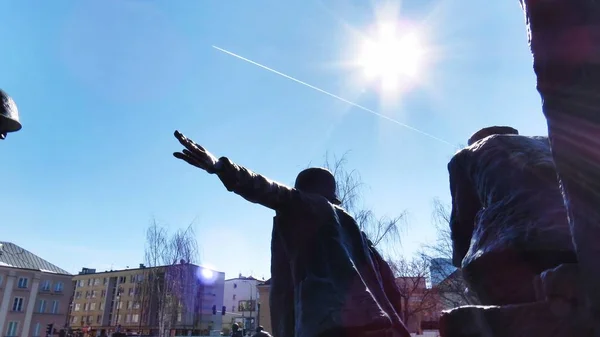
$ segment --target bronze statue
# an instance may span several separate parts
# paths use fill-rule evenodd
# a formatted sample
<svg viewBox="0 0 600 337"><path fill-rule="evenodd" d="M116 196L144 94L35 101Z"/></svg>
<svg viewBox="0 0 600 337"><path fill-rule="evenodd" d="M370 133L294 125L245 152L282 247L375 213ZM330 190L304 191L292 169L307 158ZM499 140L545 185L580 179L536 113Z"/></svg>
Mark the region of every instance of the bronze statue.
<svg viewBox="0 0 600 337"><path fill-rule="evenodd" d="M273 242L278 259L272 270L272 282L279 283L284 295L292 297L287 303L277 302L281 306L271 309L274 335L280 337L291 335L296 337L343 336L397 336L408 337L409 333L400 318L397 304L390 301L385 289L389 284L390 270L383 260L378 257L352 217L342 208L335 194L335 179L328 170L320 168L310 168L301 172L297 177L294 189L280 184L233 163L226 157L217 158L200 146L177 131L174 135L185 148L182 152L176 152L174 156L219 177L227 189L250 201L270 208L276 211ZM280 294L271 293L270 298L277 298Z"/></svg>
<svg viewBox="0 0 600 337"><path fill-rule="evenodd" d="M478 296L482 304L501 305L532 302L536 300L533 279L545 270L555 267L562 263L572 263L576 261L565 210L548 141L546 137L527 137L518 135L518 131L509 127L489 127L476 132L468 141L468 147L461 150L453 157L448 166L452 199L452 210L450 222L453 244L453 264L462 269L464 277L469 286Z"/></svg>
<svg viewBox="0 0 600 337"><path fill-rule="evenodd" d="M588 0L566 0L544 1L520 0L526 15L534 69L537 77L537 87L543 101L543 111L547 121L549 138L552 145L552 153L562 188L577 256L580 281L586 291L585 303L596 323L596 334L600 336L600 246L598 242L600 235L600 101L598 94L600 87L600 2Z"/></svg>
<svg viewBox="0 0 600 337"><path fill-rule="evenodd" d="M14 101L7 93L0 89L0 140L6 139L7 133L19 131L22 127L19 119L18 109Z"/></svg>
<svg viewBox="0 0 600 337"><path fill-rule="evenodd" d="M461 307L443 314L440 321L440 332L443 337L481 336L600 336L600 246L598 242L600 235L600 106L599 96L600 84L600 2L589 0L556 0L552 1L520 0L525 13L534 68L537 78L537 87L543 102L542 106L547 122L551 152L564 202L574 248L577 258L575 263L564 263L541 272L535 279L536 302L514 305L481 307L473 306Z"/></svg>

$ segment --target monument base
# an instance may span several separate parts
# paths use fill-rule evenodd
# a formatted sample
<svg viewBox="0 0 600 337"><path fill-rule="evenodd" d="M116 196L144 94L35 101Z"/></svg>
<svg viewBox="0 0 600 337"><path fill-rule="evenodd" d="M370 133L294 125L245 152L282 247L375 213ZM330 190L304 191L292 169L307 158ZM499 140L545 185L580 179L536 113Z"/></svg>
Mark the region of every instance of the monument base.
<svg viewBox="0 0 600 337"><path fill-rule="evenodd" d="M586 299L581 290L576 264L565 264L543 272L535 282L536 294L538 302L499 306L463 306L443 313L440 320L440 333L442 337L528 337L533 336L556 337L580 337L595 336L599 333L598 326L598 320L593 320L586 305Z"/></svg>

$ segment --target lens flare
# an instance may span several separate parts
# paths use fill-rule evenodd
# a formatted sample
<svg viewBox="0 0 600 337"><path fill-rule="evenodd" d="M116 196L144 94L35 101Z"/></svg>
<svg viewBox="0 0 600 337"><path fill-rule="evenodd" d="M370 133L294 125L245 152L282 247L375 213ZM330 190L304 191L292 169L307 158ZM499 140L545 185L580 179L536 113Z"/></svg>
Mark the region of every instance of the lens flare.
<svg viewBox="0 0 600 337"><path fill-rule="evenodd" d="M214 275L214 272L212 270L204 268L202 268L201 272L201 276L206 279L212 279Z"/></svg>
<svg viewBox="0 0 600 337"><path fill-rule="evenodd" d="M374 33L362 41L357 59L357 66L362 69L367 80L379 82L382 90L387 92L398 90L403 83L407 83L414 82L420 73L422 62L425 55L424 49L421 44L421 40L416 32L412 31L401 31L394 22L384 22L377 25Z"/></svg>

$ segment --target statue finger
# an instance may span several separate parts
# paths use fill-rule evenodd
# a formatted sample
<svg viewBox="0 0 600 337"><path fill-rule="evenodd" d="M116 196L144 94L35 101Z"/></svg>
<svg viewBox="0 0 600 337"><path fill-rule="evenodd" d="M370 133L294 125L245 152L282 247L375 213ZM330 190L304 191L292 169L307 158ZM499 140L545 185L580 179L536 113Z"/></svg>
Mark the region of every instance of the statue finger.
<svg viewBox="0 0 600 337"><path fill-rule="evenodd" d="M193 141L188 138L184 135L178 131L175 131L175 136L180 143L180 144L189 149L190 149L191 146L193 146ZM191 149L192 151L194 150L192 149Z"/></svg>
<svg viewBox="0 0 600 337"><path fill-rule="evenodd" d="M183 152L182 153L192 158L197 160L201 160L201 159L197 152L193 152L189 150L185 149L181 151Z"/></svg>
<svg viewBox="0 0 600 337"><path fill-rule="evenodd" d="M202 151L206 152L206 149L202 146L196 143L192 140L188 138L184 135L178 131L175 131L174 135L179 141L184 146L192 151L197 150L195 149L190 149L189 146L195 147L196 148Z"/></svg>
<svg viewBox="0 0 600 337"><path fill-rule="evenodd" d="M202 146L194 142L193 140L189 139L190 143L197 148L204 152L206 152L206 149Z"/></svg>
<svg viewBox="0 0 600 337"><path fill-rule="evenodd" d="M193 166L203 169L205 169L201 162L199 160L195 159L194 158L179 152L175 152L174 154L173 152L174 157L175 157L184 161Z"/></svg>

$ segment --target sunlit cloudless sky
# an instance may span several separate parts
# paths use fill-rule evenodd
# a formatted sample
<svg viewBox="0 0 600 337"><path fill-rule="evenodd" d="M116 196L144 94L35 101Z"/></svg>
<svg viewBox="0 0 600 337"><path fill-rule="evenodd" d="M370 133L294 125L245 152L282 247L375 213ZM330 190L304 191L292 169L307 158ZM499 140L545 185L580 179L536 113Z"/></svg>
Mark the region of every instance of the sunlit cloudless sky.
<svg viewBox="0 0 600 337"><path fill-rule="evenodd" d="M19 108L24 128L0 143L2 194L0 198L0 240L15 243L74 273L84 266L101 270L136 266L143 261L145 230L152 218L174 230L193 224L201 252L201 262L234 277L239 273L270 277L270 240L273 212L226 191L216 176L211 176L171 157L180 147L172 134L176 128L212 152L285 184L292 184L297 173L311 163L321 165L326 152L340 156L349 150L347 167L358 171L367 186L362 199L379 216L395 216L407 210L407 222L397 254L409 256L436 236L431 217L433 198L450 203L446 163L472 132L489 125L512 125L528 136L547 134L526 39L525 24L518 1L402 1L397 16L425 28L427 44L433 47L436 61L423 70L423 84L396 96L384 105L375 87L355 81L354 70L339 64L348 58L359 33L375 21L374 11L382 3L355 0L309 1L256 0L252 1L60 1L44 2L23 0L2 2L0 29L2 42L0 87L13 96ZM211 48L212 44L224 48L455 144L451 147Z"/></svg>

